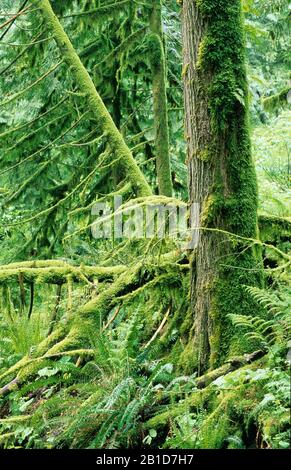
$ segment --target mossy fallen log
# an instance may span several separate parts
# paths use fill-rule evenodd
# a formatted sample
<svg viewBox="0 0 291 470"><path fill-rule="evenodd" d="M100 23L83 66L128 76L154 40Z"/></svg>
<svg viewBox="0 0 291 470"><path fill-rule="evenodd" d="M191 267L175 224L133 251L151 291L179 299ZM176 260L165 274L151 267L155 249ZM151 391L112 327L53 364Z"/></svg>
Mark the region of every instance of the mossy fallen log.
<svg viewBox="0 0 291 470"><path fill-rule="evenodd" d="M213 382L220 377L222 377L230 374L249 365L254 364L260 359L265 356L265 352L260 350L249 354L232 358L226 363L220 367L212 371L208 372L195 380L196 389L184 400L178 403L176 403L168 407L167 411L157 414L148 420L145 425L147 429L163 427L174 418L184 413L186 408L194 408L198 406L203 406L203 404L209 400L213 393Z"/></svg>
<svg viewBox="0 0 291 470"><path fill-rule="evenodd" d="M179 251L160 256L158 264L147 264L141 261L133 266L127 268L110 284L95 297L76 310L67 314L66 321L59 324L56 328L45 340L40 343L32 354L24 357L0 376L0 383L7 379L13 380L14 391L37 373L40 367L44 366L52 356L57 357L60 353L70 352L79 348L83 350L90 341L91 331L101 332L103 324L111 310L118 304L130 301L134 294L138 294L153 284L154 280L158 277L166 276L166 283L179 282L182 271L187 270L188 266L184 264L184 258ZM10 394L10 385L6 383L0 391L5 394Z"/></svg>

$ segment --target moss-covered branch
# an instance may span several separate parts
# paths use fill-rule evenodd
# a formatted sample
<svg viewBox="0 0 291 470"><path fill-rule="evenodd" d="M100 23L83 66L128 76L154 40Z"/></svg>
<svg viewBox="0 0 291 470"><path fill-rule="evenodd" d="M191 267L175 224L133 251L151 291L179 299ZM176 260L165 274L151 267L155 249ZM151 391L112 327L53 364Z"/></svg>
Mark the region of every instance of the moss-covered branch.
<svg viewBox="0 0 291 470"><path fill-rule="evenodd" d="M273 95L266 97L263 98L262 101L263 106L266 111L271 112L288 105L288 94L290 91L290 87L286 87L274 95Z"/></svg>
<svg viewBox="0 0 291 470"><path fill-rule="evenodd" d="M130 3L131 0L121 0L121 1L112 3L108 5L100 6L100 7L75 13L67 14L69 15L64 15L63 18L85 17L86 16L96 16L99 21L102 20L103 22L105 18L112 14L116 14L119 9L122 10L126 5Z"/></svg>
<svg viewBox="0 0 291 470"><path fill-rule="evenodd" d="M86 103L102 133L106 134L111 148L119 158L119 167L124 175L131 183L137 194L142 195L151 195L151 190L133 157L121 134L116 127L109 113L96 89L90 76L82 63L71 42L53 11L51 6L49 0L32 0L35 5L39 7L43 18L48 28L52 34L61 52L63 60L67 63L74 78L80 90L84 95Z"/></svg>
<svg viewBox="0 0 291 470"><path fill-rule="evenodd" d="M27 262L3 266L0 267L0 284L4 284L12 280L17 280L20 273L22 276L23 282L30 283L36 280L39 282L50 284L61 284L65 283L68 275L72 276L74 281L80 281L84 280L84 276L89 279L97 278L102 280L111 279L115 276L122 274L126 268L125 266L106 267L84 266L79 267L70 265L65 263L61 264L50 262L41 261L37 262Z"/></svg>
<svg viewBox="0 0 291 470"><path fill-rule="evenodd" d="M291 237L291 218L286 218L261 214L259 217L259 221L260 237L263 242L276 243L277 240L283 237Z"/></svg>
<svg viewBox="0 0 291 470"><path fill-rule="evenodd" d="M77 310L68 315L65 323L60 323L54 331L43 341L37 347L31 356L26 356L0 376L0 381L14 376L13 389L20 387L28 378L36 374L40 367L44 365L49 358L56 357L61 353L86 348L86 343L90 344L90 336L93 331L101 331L105 319L110 312L122 299L127 301L134 296L144 291L146 287L151 287L157 277L161 277L165 274L168 284L171 284L171 276L174 283L178 283L181 278L181 270L187 266L176 264L181 258L180 252L172 252L161 256L157 265L150 264L146 265L142 261L129 268L123 267L124 271L117 276L114 282L101 291L98 295ZM10 384L4 386L5 392L10 393ZM50 267L50 270L57 269L59 273L60 267L54 268ZM43 267L39 269L44 270L48 268ZM46 262L41 262L42 267ZM36 268L26 268L31 270Z"/></svg>

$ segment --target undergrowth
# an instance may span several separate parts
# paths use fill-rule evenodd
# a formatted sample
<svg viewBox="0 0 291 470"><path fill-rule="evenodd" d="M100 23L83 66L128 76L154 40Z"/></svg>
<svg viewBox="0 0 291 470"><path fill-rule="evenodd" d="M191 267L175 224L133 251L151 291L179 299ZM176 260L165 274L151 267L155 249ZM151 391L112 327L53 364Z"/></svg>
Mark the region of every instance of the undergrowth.
<svg viewBox="0 0 291 470"><path fill-rule="evenodd" d="M176 365L173 350L177 350L179 341L175 343L175 323L170 322L158 338L150 342L150 330L161 321L161 313L157 310L149 329L149 316L139 302L133 302L130 306L122 307L108 328L90 336L90 348L78 359L68 354L49 360L37 372L30 381L0 400L0 447L5 448L148 448L285 448L289 446L289 365L287 360L289 312L291 295L286 285L281 284L277 291L252 289L250 293L266 310L266 318L230 316L233 322L247 338L257 339L264 353L263 357L253 363L221 376L202 389L198 388L196 373L184 377ZM1 336L1 371L14 363L21 357L19 346L14 340L16 331L20 338L24 331L15 322L14 329L7 327L7 318L2 318L1 328L5 328L5 336ZM38 331L38 315L30 319L32 330ZM166 351L163 337L172 345L172 352ZM155 295L143 298L155 305ZM176 302L171 306L177 308L182 305Z"/></svg>

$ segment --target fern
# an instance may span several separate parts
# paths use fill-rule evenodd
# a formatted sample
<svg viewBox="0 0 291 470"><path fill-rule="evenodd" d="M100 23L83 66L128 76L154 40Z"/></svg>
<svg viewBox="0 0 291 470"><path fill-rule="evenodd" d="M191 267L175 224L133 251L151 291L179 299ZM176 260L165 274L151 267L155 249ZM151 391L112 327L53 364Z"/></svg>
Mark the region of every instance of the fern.
<svg viewBox="0 0 291 470"><path fill-rule="evenodd" d="M282 289L279 294L275 292L270 292L270 291L248 286L246 289L258 303L264 307L272 318L269 320L256 316L238 315L230 314L229 317L235 326L244 327L247 331L244 335L249 339L258 341L264 349L269 350L276 341L287 339L288 332L290 331L290 315L291 297L290 292L286 289Z"/></svg>
<svg viewBox="0 0 291 470"><path fill-rule="evenodd" d="M267 290L260 289L256 287L251 286L247 286L246 289L248 293L252 295L254 299L258 302L271 313L273 313L279 317L286 315L287 311L291 306L291 295L287 289L282 290L279 296L276 292Z"/></svg>

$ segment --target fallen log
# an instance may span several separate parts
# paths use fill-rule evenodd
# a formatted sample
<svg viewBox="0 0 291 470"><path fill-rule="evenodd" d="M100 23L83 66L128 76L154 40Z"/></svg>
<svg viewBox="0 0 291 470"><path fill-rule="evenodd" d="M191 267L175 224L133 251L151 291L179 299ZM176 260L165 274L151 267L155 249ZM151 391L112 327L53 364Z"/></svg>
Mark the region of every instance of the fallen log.
<svg viewBox="0 0 291 470"><path fill-rule="evenodd" d="M223 365L215 370L211 371L196 379L196 385L198 389L202 389L206 387L218 378L236 370L246 365L251 363L260 358L264 356L267 352L260 350L254 352L250 354L245 354L245 355L232 358Z"/></svg>
<svg viewBox="0 0 291 470"><path fill-rule="evenodd" d="M23 383L35 374L43 361L47 361L49 357L58 355L61 353L69 352L73 349L83 348L88 340L89 331L102 331L103 322L114 307L121 302L128 302L135 296L139 294L159 280L169 283L174 282L180 282L182 272L189 270L189 264L183 264L185 258L178 252L164 254L159 260L160 264L146 264L142 261L130 267L123 267L125 271L115 278L113 282L104 289L95 297L81 306L74 312L68 315L65 323L60 325L43 341L38 346L31 356L26 356L0 376L0 381L17 374L14 383L16 389L22 386ZM5 394L11 393L9 392L10 383L0 389L0 398L2 389ZM37 268L42 270L47 268ZM113 268L108 268L110 272Z"/></svg>
<svg viewBox="0 0 291 470"><path fill-rule="evenodd" d="M192 394L183 401L174 404L167 409L168 410L152 417L146 422L146 429L161 427L174 418L185 412L185 406L196 407L198 403L202 401L209 396L213 389L211 387L213 382L220 377L227 375L248 365L265 356L267 352L259 350L249 354L246 354L242 356L234 357L218 368L203 375L195 380L195 384L196 388L194 389Z"/></svg>

